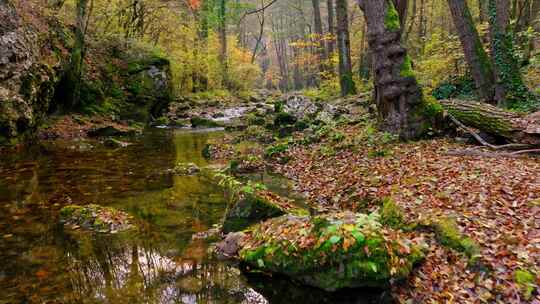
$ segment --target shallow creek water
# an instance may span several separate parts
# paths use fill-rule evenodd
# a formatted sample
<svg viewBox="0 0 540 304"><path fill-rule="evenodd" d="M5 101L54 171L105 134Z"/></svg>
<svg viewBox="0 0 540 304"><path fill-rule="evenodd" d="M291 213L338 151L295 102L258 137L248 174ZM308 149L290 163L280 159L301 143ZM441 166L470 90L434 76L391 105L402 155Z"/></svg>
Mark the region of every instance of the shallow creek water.
<svg viewBox="0 0 540 304"><path fill-rule="evenodd" d="M315 289L298 286L286 279L245 275L235 266L207 258L208 244L203 240L191 240L194 233L205 231L220 221L225 210L223 194L218 187L198 176L180 177L167 172L178 162L192 162L202 166L209 165L200 153L210 138L222 136L222 132L195 132L167 130L151 130L127 148L109 149L97 143L79 141L44 143L30 147L18 152L0 156L0 304L15 303L378 303L382 301L381 294L358 290L329 294ZM130 213L141 229L137 232L112 235L94 235L65 230L58 222L58 210L65 205L91 203L112 206ZM264 176L262 180L282 192L287 190L282 183Z"/></svg>

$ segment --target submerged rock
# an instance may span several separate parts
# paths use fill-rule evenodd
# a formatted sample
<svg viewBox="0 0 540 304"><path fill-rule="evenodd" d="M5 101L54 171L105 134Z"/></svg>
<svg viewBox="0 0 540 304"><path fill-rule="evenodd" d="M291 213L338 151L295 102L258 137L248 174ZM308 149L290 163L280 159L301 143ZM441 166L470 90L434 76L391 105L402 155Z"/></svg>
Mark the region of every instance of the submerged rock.
<svg viewBox="0 0 540 304"><path fill-rule="evenodd" d="M193 128L210 128L223 127L223 124L220 123L211 119L209 119L202 117L192 117L190 121Z"/></svg>
<svg viewBox="0 0 540 304"><path fill-rule="evenodd" d="M93 129L88 132L88 136L93 137L101 137L122 136L134 136L140 134L142 130L135 128L126 126L114 125L103 126L97 127Z"/></svg>
<svg viewBox="0 0 540 304"><path fill-rule="evenodd" d="M281 216L285 214L308 215L309 211L294 205L292 201L278 196L268 191L258 191L255 193L242 193L239 200L227 211L223 225L223 232L226 233L234 232L243 230L247 228L251 225L255 224L270 218Z"/></svg>
<svg viewBox="0 0 540 304"><path fill-rule="evenodd" d="M133 229L134 227L131 222L131 217L126 213L110 207L105 207L92 204L85 206L71 205L63 207L60 211L60 219L63 224L73 229L77 229L81 228L86 230L103 233L115 233Z"/></svg>
<svg viewBox="0 0 540 304"><path fill-rule="evenodd" d="M188 176L196 174L200 172L201 170L196 164L192 163L178 163L172 171L174 174L182 176Z"/></svg>
<svg viewBox="0 0 540 304"><path fill-rule="evenodd" d="M286 215L266 221L242 233L231 234L226 240L216 247L229 255L234 255L234 250L237 250L237 257L251 267L262 270L286 275L302 283L330 291L334 291L343 288L374 287L381 288L388 287L391 280L404 279L409 275L414 265L424 258L423 245L420 241L409 239L404 233L381 226L377 212L370 215L348 212L341 212L313 217L305 216Z"/></svg>
<svg viewBox="0 0 540 304"><path fill-rule="evenodd" d="M103 143L106 147L113 148L122 148L126 147L130 145L130 143L117 140L117 139L112 138L108 138L104 140Z"/></svg>

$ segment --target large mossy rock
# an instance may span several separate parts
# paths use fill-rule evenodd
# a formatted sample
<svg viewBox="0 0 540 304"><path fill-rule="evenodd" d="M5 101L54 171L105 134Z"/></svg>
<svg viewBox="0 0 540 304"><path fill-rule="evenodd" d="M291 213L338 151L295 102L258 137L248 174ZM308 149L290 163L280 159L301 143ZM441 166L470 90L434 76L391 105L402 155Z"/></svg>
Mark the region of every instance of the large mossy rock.
<svg viewBox="0 0 540 304"><path fill-rule="evenodd" d="M414 265L424 258L423 245L415 240L410 240L404 233L381 226L377 212L370 215L348 212L344 212L313 217L288 215L272 219L255 226L243 233L242 237L228 238L237 242L236 247L229 244L227 249L237 248L240 260L259 270L284 274L300 282L329 291L333 291L343 288L374 287L381 288L388 287L391 280L404 279L409 275Z"/></svg>
<svg viewBox="0 0 540 304"><path fill-rule="evenodd" d="M130 230L134 228L133 224L131 222L131 217L126 213L113 208L91 204L86 206L70 205L63 207L60 211L60 220L64 225L73 229L81 229L94 232L105 233L115 233Z"/></svg>
<svg viewBox="0 0 540 304"><path fill-rule="evenodd" d="M25 5L23 1L14 5L9 1L0 1L0 145L16 143L21 138L31 136L50 110L57 83L61 76L62 68L68 58L66 51L73 43L71 32L54 18L44 18ZM28 20L22 17L28 15L33 16Z"/></svg>
<svg viewBox="0 0 540 304"><path fill-rule="evenodd" d="M240 198L226 213L223 225L223 232L226 233L241 231L253 225L265 220L287 214L304 215L309 215L308 211L293 204L293 202L287 199L278 196L268 191L258 191L255 193L249 193L245 192L240 194Z"/></svg>
<svg viewBox="0 0 540 304"><path fill-rule="evenodd" d="M84 112L91 113L114 115L121 120L129 120L146 123L157 117L161 117L172 99L172 78L169 60L150 47L138 44L132 41L126 41L118 36L113 39L104 39L89 45L90 50L88 55L94 64L92 77L84 76L81 95L81 107Z"/></svg>

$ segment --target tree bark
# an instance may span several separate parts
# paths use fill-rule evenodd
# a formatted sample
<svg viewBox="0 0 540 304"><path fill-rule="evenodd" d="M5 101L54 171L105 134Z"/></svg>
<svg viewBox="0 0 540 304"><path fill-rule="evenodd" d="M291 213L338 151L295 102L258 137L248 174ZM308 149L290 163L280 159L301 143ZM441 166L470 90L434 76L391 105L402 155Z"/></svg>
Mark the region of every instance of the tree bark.
<svg viewBox="0 0 540 304"><path fill-rule="evenodd" d="M367 22L368 36L368 41L372 57L374 69L374 83L375 89L374 96L377 106L379 123L382 129L398 135L403 139L409 139L416 138L422 135L430 125L426 109L426 105L423 100L421 89L418 84L412 70L412 64L406 50L401 44L401 26L398 13L394 6L392 1L384 0L359 0L358 2Z"/></svg>
<svg viewBox="0 0 540 304"><path fill-rule="evenodd" d="M513 143L533 145L540 145L540 112L525 116L512 112L505 111L494 106L479 102L455 100L444 100L440 102L446 111L462 123L466 125L496 136L502 137Z"/></svg>
<svg viewBox="0 0 540 304"><path fill-rule="evenodd" d="M448 0L448 3L456 29L464 51L465 57L469 67L476 86L477 91L482 100L486 101L491 103L495 101L495 80L491 63L487 54L484 49L478 33L476 29L469 9L465 0Z"/></svg>
<svg viewBox="0 0 540 304"><path fill-rule="evenodd" d="M320 8L320 0L312 0L314 19L314 27L316 36L315 40L316 46L316 51L319 58L318 59L319 72L323 73L327 70L324 62L327 58L325 41L324 40L324 35L322 26L322 22Z"/></svg>
<svg viewBox="0 0 540 304"><path fill-rule="evenodd" d="M335 47L335 37L336 33L334 17L335 8L334 7L334 0L327 0L327 4L328 26L328 31L332 38L328 41L328 45L327 43L329 58L334 53Z"/></svg>
<svg viewBox="0 0 540 304"><path fill-rule="evenodd" d="M488 21L487 4L487 0L478 0L479 15L479 19L480 23L483 23Z"/></svg>
<svg viewBox="0 0 540 304"><path fill-rule="evenodd" d="M347 0L337 0L336 3L337 31L337 41L339 57L339 72L341 92L342 96L353 94L356 94L356 88L353 80L350 50L350 42L348 18L348 5Z"/></svg>
<svg viewBox="0 0 540 304"><path fill-rule="evenodd" d="M223 79L222 84L224 88L229 88L228 70L227 43L227 19L226 21L227 7L226 9L227 1L225 0L220 0L219 5L219 38L221 46L220 53L220 59L222 66Z"/></svg>

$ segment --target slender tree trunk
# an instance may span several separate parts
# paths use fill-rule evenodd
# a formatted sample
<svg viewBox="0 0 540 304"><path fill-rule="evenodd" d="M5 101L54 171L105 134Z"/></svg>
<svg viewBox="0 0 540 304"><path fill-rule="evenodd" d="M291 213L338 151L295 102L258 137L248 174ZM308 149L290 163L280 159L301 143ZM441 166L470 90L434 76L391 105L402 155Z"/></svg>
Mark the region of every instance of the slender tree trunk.
<svg viewBox="0 0 540 304"><path fill-rule="evenodd" d="M458 35L462 45L466 59L476 86L477 91L480 97L485 101L492 103L495 101L495 82L492 65L487 54L484 49L466 2L466 0L448 0L448 3Z"/></svg>
<svg viewBox="0 0 540 304"><path fill-rule="evenodd" d="M404 139L416 138L423 134L429 126L428 115L433 111L426 111L426 105L423 101L422 92L412 70L412 64L406 50L401 44L401 25L398 12L391 1L385 0L358 0L359 5L363 12L367 23L368 35L368 40L372 56L374 68L374 83L375 87L374 98L377 105L379 120L382 129L398 135Z"/></svg>
<svg viewBox="0 0 540 304"><path fill-rule="evenodd" d="M345 96L351 94L356 94L356 89L352 74L352 67L350 51L350 42L348 18L348 5L347 0L337 0L336 3L337 29L337 41L339 57L339 71L341 91L342 95Z"/></svg>
<svg viewBox="0 0 540 304"><path fill-rule="evenodd" d="M480 23L483 23L488 21L488 15L487 11L488 9L487 0L478 0L479 18Z"/></svg>
<svg viewBox="0 0 540 304"><path fill-rule="evenodd" d="M318 60L319 72L324 73L327 69L325 66L325 62L327 58L325 41L324 40L324 35L322 26L322 22L320 8L320 0L312 0L314 19L314 25L316 37L314 41L316 45L316 52L318 56Z"/></svg>
<svg viewBox="0 0 540 304"><path fill-rule="evenodd" d="M329 40L327 45L328 47L328 53L331 57L334 52L335 48L335 37L336 33L334 17L335 8L334 7L334 0L327 0L328 30L329 34L331 35L331 39Z"/></svg>
<svg viewBox="0 0 540 304"><path fill-rule="evenodd" d="M369 49L370 48L366 47L367 41L367 26L365 23L362 29L362 35L360 49L361 53L359 61L359 65L358 72L361 79L363 79L367 80L370 78L371 68L371 61L369 60L371 55L369 53Z"/></svg>
<svg viewBox="0 0 540 304"><path fill-rule="evenodd" d="M75 44L71 52L70 65L67 75L67 86L66 90L68 93L69 98L67 106L68 109L73 109L80 105L82 80L84 59L86 50L85 36L88 17L88 4L90 0L77 0L76 5L76 9Z"/></svg>
<svg viewBox="0 0 540 304"><path fill-rule="evenodd" d="M222 65L223 81L222 83L225 88L229 88L228 70L227 43L227 22L226 18L227 10L227 0L220 0L219 4L219 37L221 46L220 55L220 60Z"/></svg>
<svg viewBox="0 0 540 304"><path fill-rule="evenodd" d="M518 61L514 53L514 48L512 34L510 31L510 4L509 0L489 0L488 5L491 45L491 53L497 82L495 96L499 106L512 107L526 107L528 103L534 103L534 98L525 85L522 78Z"/></svg>
<svg viewBox="0 0 540 304"><path fill-rule="evenodd" d="M420 0L420 11L419 22L418 41L419 41L421 45L420 46L421 53L423 53L425 44L427 28L426 11L426 0Z"/></svg>

